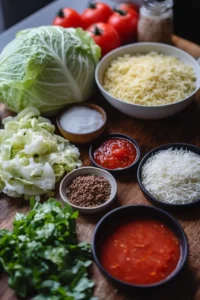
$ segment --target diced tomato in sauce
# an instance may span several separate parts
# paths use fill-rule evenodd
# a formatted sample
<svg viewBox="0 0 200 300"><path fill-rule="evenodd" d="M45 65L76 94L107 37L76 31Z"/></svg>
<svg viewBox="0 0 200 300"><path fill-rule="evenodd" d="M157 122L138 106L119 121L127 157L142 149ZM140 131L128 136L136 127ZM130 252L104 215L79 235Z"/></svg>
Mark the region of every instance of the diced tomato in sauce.
<svg viewBox="0 0 200 300"><path fill-rule="evenodd" d="M128 283L145 285L157 283L157 282L161 281L170 275L176 268L180 258L180 246L178 238L176 236L167 226L156 220L148 219L137 219L139 220L130 221L123 223L116 227L114 232L106 237L106 239L102 242L100 260L105 269L112 275L117 278Z"/></svg>
<svg viewBox="0 0 200 300"><path fill-rule="evenodd" d="M106 141L96 149L93 156L96 163L101 166L107 168L111 169L124 168L130 166L135 160L137 155L137 151L136 148L132 142L128 140L124 139L113 138Z"/></svg>

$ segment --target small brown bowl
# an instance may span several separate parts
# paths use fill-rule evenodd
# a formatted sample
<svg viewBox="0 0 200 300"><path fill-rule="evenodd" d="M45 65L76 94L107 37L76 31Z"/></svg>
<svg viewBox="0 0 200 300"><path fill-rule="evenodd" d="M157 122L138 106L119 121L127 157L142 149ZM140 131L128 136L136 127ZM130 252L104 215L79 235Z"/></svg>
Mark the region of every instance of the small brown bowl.
<svg viewBox="0 0 200 300"><path fill-rule="evenodd" d="M85 214L92 214L100 212L106 210L114 201L116 197L117 191L117 183L114 177L108 172L102 169L97 168L93 167L82 167L72 171L65 176L62 181L61 181L59 190L61 199L66 203L70 205L74 210L78 210L80 213ZM74 179L79 176L84 176L86 175L94 175L98 177L102 177L108 180L111 186L111 192L109 198L103 204L96 206L91 207L79 206L76 205L71 203L68 198L66 194L66 189L67 187L73 180Z"/></svg>
<svg viewBox="0 0 200 300"><path fill-rule="evenodd" d="M57 121L57 126L59 130L63 137L74 143L76 143L83 144L88 143L94 140L101 135L104 131L106 127L107 117L106 112L99 106L95 104L89 103L78 103L80 104L75 104L68 106L66 110L61 112L61 113L57 118L56 123ZM102 126L97 129L98 130L87 132L89 133L76 133L70 132L66 130L61 126L60 121L61 116L69 109L75 106L81 106L88 107L97 111L102 115L104 121Z"/></svg>

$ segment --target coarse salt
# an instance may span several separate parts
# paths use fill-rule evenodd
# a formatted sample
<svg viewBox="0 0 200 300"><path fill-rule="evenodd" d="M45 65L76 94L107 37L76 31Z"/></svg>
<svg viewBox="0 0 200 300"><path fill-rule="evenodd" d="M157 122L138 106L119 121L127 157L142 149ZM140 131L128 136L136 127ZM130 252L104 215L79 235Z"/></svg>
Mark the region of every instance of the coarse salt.
<svg viewBox="0 0 200 300"><path fill-rule="evenodd" d="M77 134L83 133L83 134L92 132L98 129L103 125L104 121L102 116L99 112L94 109L84 106L76 106L71 108L64 113L62 115L60 119L60 124L64 130Z"/></svg>

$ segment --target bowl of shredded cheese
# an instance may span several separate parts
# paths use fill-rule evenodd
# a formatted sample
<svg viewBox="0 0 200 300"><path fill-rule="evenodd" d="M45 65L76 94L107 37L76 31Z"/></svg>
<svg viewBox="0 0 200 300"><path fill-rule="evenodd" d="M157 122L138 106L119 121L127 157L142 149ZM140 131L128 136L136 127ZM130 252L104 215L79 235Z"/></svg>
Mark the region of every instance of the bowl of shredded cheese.
<svg viewBox="0 0 200 300"><path fill-rule="evenodd" d="M172 144L168 144L160 146L148 152L140 162L137 173L137 177L139 185L144 194L153 204L168 207L186 207L200 205L200 148L197 147L191 144L177 143Z"/></svg>
<svg viewBox="0 0 200 300"><path fill-rule="evenodd" d="M95 74L96 82L100 91L110 104L120 111L130 116L143 119L162 119L173 115L181 111L191 103L200 86L200 67L198 63L192 56L176 47L160 43L148 43L142 43L130 44L116 49L107 54L98 64Z"/></svg>

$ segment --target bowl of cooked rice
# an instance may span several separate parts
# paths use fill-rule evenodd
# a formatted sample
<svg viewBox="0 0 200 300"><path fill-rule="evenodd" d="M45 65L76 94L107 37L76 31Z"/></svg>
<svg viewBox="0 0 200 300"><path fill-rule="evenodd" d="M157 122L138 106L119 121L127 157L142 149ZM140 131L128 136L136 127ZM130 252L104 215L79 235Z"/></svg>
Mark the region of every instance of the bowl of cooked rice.
<svg viewBox="0 0 200 300"><path fill-rule="evenodd" d="M110 104L120 111L130 116L143 119L162 119L173 115L183 110L193 101L194 97L200 86L200 67L197 61L190 55L184 51L176 47L167 44L146 42L140 43L130 44L116 49L104 56L97 66L95 73L96 82L100 91Z"/></svg>

